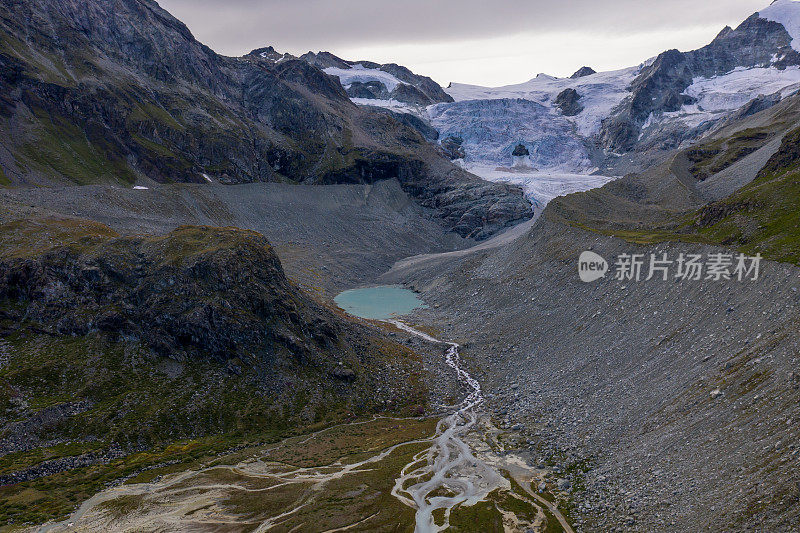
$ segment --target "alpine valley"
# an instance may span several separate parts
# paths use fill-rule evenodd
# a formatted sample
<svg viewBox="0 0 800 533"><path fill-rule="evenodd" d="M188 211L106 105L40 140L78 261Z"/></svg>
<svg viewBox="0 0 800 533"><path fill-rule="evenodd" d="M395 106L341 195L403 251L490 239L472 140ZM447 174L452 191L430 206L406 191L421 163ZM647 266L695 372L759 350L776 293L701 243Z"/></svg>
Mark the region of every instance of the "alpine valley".
<svg viewBox="0 0 800 533"><path fill-rule="evenodd" d="M399 64L340 58L326 50L291 56L271 42L241 57L222 56L196 40L187 27L152 0L0 0L0 531L591 532L800 532L800 1L777 0L695 51L668 50L629 68L601 73L586 65L565 79L541 74L524 83L501 87L438 83ZM579 259L587 250L613 269L615 257L641 257L644 276L607 274L587 284L578 277ZM730 270L689 280L651 269L657 258L681 269L689 256L728 258ZM758 270L737 271L736 258L759 258Z"/></svg>

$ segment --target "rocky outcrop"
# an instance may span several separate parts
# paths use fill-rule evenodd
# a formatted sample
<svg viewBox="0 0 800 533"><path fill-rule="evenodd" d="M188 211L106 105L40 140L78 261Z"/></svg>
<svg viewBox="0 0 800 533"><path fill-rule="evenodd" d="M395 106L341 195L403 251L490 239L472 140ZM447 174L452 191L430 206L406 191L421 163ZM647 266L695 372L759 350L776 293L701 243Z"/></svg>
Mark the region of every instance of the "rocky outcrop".
<svg viewBox="0 0 800 533"><path fill-rule="evenodd" d="M406 84L398 84L394 90L390 93L390 98L397 101L423 107L427 106L434 103L428 96L415 86Z"/></svg>
<svg viewBox="0 0 800 533"><path fill-rule="evenodd" d="M293 55L286 53L281 53L275 50L271 45L267 47L261 48L254 50L248 54L248 56L261 58L274 64L287 59L294 59Z"/></svg>
<svg viewBox="0 0 800 533"><path fill-rule="evenodd" d="M81 247L55 247L38 256L3 258L0 279L0 298L25 302L25 319L34 321L61 335L85 335L94 330L122 337L140 339L161 355L180 360L196 357L209 357L225 360L256 353L263 364L273 364L275 358L288 357L309 364L325 366L324 358L335 355L340 349L337 345L346 325L304 296L288 282L278 259L268 242L258 233L244 230L186 226L179 228L165 237L95 238L95 242Z"/></svg>
<svg viewBox="0 0 800 533"><path fill-rule="evenodd" d="M377 81L359 82L355 81L345 88L349 97L354 98L379 99L389 99L389 93L386 87L383 83Z"/></svg>
<svg viewBox="0 0 800 533"><path fill-rule="evenodd" d="M526 147L522 144L518 144L514 149L512 152L512 156L515 157L521 157L528 156L531 154L530 153Z"/></svg>
<svg viewBox="0 0 800 533"><path fill-rule="evenodd" d="M581 96L574 88L567 88L558 94L554 101L554 105L559 108L564 116L575 116L582 112L584 108L579 102Z"/></svg>
<svg viewBox="0 0 800 533"><path fill-rule="evenodd" d="M407 68L393 63L380 65L380 70L390 73L400 80L416 88L429 99L431 103L454 102L453 98L442 89L440 85L427 76L422 76L414 73Z"/></svg>
<svg viewBox="0 0 800 533"><path fill-rule="evenodd" d="M212 454L315 425L332 425L381 413L423 413L427 389L417 380L424 368L416 352L380 329L354 322L314 301L287 280L273 249L260 233L234 228L183 226L163 236L120 237L104 225L72 217L23 215L21 220L3 210L0 245L0 365L3 371L0 454L4 461L23 455L1 473L0 482L14 493L26 486L46 485L51 501L7 515L7 523L40 522L69 513L73 503L62 509L58 502L80 485L80 500L101 489L104 482L85 481L84 472L92 466L91 478L128 479L144 469L179 463L210 441ZM165 448L174 449L167 457L160 454Z"/></svg>
<svg viewBox="0 0 800 533"><path fill-rule="evenodd" d="M398 112L386 108L374 106L369 108L374 112L388 115L407 126L414 129L422 135L428 142L434 142L438 140L439 136L439 132L427 122L415 114Z"/></svg>
<svg viewBox="0 0 800 533"><path fill-rule="evenodd" d="M416 197L421 205L438 211L447 226L462 237L483 240L507 227L531 218L533 213L529 203L519 201L517 194L522 191L516 186L484 181L453 165L448 161L433 161L412 160L396 155L362 150L348 155L353 158L353 164L346 169L327 173L319 181L323 184L346 183L370 183L396 177L409 195Z"/></svg>
<svg viewBox="0 0 800 533"><path fill-rule="evenodd" d="M441 141L441 147L450 159L454 160L458 159L462 159L467 156L462 146L464 141L460 136L449 136Z"/></svg>
<svg viewBox="0 0 800 533"><path fill-rule="evenodd" d="M329 67L342 68L346 69L352 66L353 63L340 58L329 52L323 51L316 53L310 51L302 55L298 58L307 62L322 70Z"/></svg>

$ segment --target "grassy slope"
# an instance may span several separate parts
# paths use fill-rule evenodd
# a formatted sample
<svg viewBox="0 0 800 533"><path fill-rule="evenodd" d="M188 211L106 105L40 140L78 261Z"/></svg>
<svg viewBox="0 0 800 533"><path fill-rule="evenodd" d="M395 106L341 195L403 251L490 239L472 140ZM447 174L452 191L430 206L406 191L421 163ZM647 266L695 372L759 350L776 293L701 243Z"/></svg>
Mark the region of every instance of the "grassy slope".
<svg viewBox="0 0 800 533"><path fill-rule="evenodd" d="M771 260L800 264L800 162L798 158L798 146L800 142L800 128L787 135L780 149L753 181L729 197L694 209L674 212L654 218L652 223L645 227L627 222L624 217L614 213L602 222L571 216L565 221L572 225L640 244L649 244L668 241L697 243L726 246L750 255L758 253ZM743 138L753 141L752 131L746 129L744 134L732 139L727 145L736 145ZM720 153L714 153L702 166L716 167ZM558 211L562 200L558 198L554 203L554 210ZM656 212L661 207L654 205L647 207Z"/></svg>

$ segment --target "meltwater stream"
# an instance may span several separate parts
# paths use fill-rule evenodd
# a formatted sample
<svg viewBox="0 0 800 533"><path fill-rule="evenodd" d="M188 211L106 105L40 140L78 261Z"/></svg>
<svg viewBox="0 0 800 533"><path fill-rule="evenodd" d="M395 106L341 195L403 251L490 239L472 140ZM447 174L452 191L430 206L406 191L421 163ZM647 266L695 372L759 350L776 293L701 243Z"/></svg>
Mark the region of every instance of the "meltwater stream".
<svg viewBox="0 0 800 533"><path fill-rule="evenodd" d="M479 384L461 365L458 344L448 343L449 347L446 353L446 364L454 370L459 380L472 390L456 408L455 412L439 421L430 447L413 458L412 462L404 467L391 493L405 504L416 508L416 533L438 532L448 528L451 511L460 504L472 505L486 498L490 492L503 485L504 479L491 467L476 457L464 438L477 421L475 409L485 401ZM397 320L388 320L396 327L431 342L445 344L438 340ZM439 524L433 514L436 510L444 510Z"/></svg>
<svg viewBox="0 0 800 533"><path fill-rule="evenodd" d="M351 314L364 318L382 320L429 342L448 345L444 361L455 373L457 378L470 392L454 409L450 415L439 421L429 448L418 454L403 468L391 494L407 505L416 509L416 533L431 533L448 529L451 511L460 504L472 505L486 498L490 492L503 485L505 480L490 466L476 457L465 438L477 421L476 408L484 402L480 385L461 365L458 344L446 343L407 325L395 318L425 305L414 293L399 286L383 286L345 291L334 299L337 304Z"/></svg>
<svg viewBox="0 0 800 533"><path fill-rule="evenodd" d="M475 426L485 424L486 420L479 420L478 409L484 402L481 386L462 366L458 344L441 341L404 323L397 318L425 305L414 293L400 286L384 286L345 291L335 298L335 302L352 315L391 323L398 328L432 343L446 345L445 362L454 372L458 381L470 391L459 404L453 407L451 413L439 421L434 435L426 440L431 445L413 457L411 462L402 468L391 492L399 501L415 509L415 533L436 533L450 528L450 514L459 505L470 506L486 499L496 489L510 489L509 483L492 464L503 465L512 469L506 461L491 453L485 439ZM535 500L540 508L547 508L559 522L566 533L574 532L554 504L539 495L530 488L530 480L515 479L531 499ZM479 455L469 442L481 447Z"/></svg>

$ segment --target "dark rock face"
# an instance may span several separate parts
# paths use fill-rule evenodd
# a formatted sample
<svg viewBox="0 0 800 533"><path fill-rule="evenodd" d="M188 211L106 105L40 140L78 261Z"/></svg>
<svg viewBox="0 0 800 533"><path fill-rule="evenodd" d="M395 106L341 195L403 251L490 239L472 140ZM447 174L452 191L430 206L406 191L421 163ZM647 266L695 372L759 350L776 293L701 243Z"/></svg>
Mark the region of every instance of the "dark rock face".
<svg viewBox="0 0 800 533"><path fill-rule="evenodd" d="M401 90L396 94L391 96L398 101L419 105L427 105L444 102L453 102L452 97L445 92L440 85L428 77L416 74L407 68L393 63L381 64L369 61L350 61L342 59L328 52L320 52L316 53L308 52L299 58L321 69L332 67L347 69L358 63L366 68L382 70L394 76L409 87L401 89L399 85L394 91Z"/></svg>
<svg viewBox="0 0 800 533"><path fill-rule="evenodd" d="M771 65L780 68L800 64L800 54L791 48L791 37L781 24L763 19L755 13L734 30L727 26L709 45L700 49L683 53L676 50L670 50L659 55L651 65L644 67L631 85L631 95L625 99L609 118L604 120L601 133L601 142L604 148L617 152L631 150L635 144L643 124L651 113L659 113L679 110L683 104L692 103L689 97L682 94L695 77L711 77L729 72L738 67L748 68Z"/></svg>
<svg viewBox="0 0 800 533"><path fill-rule="evenodd" d="M353 164L344 171L330 172L321 178L320 183L326 184L341 183L371 183L396 176L405 190L412 196L418 198L421 205L438 211L447 226L463 237L483 240L511 225L531 218L533 214L529 203L518 201L516 194L522 192L519 188L511 185L484 181L453 165L448 161L435 166L419 160L409 160L398 155L384 154L363 150L353 154ZM444 164L450 169L446 179L438 178L444 170Z"/></svg>
<svg viewBox="0 0 800 533"><path fill-rule="evenodd" d="M304 62L294 59L289 59L281 62L275 65L273 72L281 81L288 83L295 84L304 88L317 95L323 96L335 102L347 98L346 93L343 88L334 77L329 76Z"/></svg>
<svg viewBox="0 0 800 533"><path fill-rule="evenodd" d="M93 183L133 183L142 175L160 182L205 182L205 175L223 184L264 181L331 182L337 176L365 181L387 177L400 177L404 190L421 203L436 209L445 221L458 221L467 214L475 223L491 219L486 198L476 196L475 178L453 166L416 131L393 117L354 106L336 77L328 76L311 62L284 56L267 47L240 58L222 57L195 40L187 28L151 0L54 0L46 2L8 2L0 17L1 40L19 44L0 50L0 116L8 118L0 123L0 166L14 184ZM487 190L494 199L509 194L508 205L516 204L519 213L528 209L520 189L491 185ZM426 90L435 95L423 78L407 96L422 101ZM386 160L412 171L391 176ZM460 230L483 235L485 229L454 223ZM334 55L316 54L316 62L337 63ZM401 67L388 66L396 75L410 77ZM474 208L482 213L475 219Z"/></svg>
<svg viewBox="0 0 800 533"><path fill-rule="evenodd" d="M344 330L341 321L312 302L288 283L278 259L266 239L256 232L234 229L182 227L165 237L139 237L102 240L81 250L69 247L55 248L38 257L1 260L0 297L27 302L25 317L40 323L63 335L84 335L94 330L141 339L162 355L178 359L207 356L223 360L254 352L266 359L288 355L304 362L318 361L322 353L335 352L337 340Z"/></svg>
<svg viewBox="0 0 800 533"><path fill-rule="evenodd" d="M274 64L287 59L294 59L294 57L287 53L281 53L275 50L271 45L267 47L261 48L254 50L247 55L251 57L257 57L269 61Z"/></svg>
<svg viewBox="0 0 800 533"><path fill-rule="evenodd" d="M400 80L416 88L429 99L431 103L454 102L453 98L442 89L440 85L428 77L415 74L407 68L393 63L380 65L380 69L393 75Z"/></svg>
<svg viewBox="0 0 800 533"><path fill-rule="evenodd" d="M529 150L522 144L518 144L514 149L512 152L512 156L516 157L520 157L529 156L530 154Z"/></svg>
<svg viewBox="0 0 800 533"><path fill-rule="evenodd" d="M462 159L467 156L462 146L464 141L463 138L450 136L441 141L441 147L451 160Z"/></svg>
<svg viewBox="0 0 800 533"><path fill-rule="evenodd" d="M346 69L351 67L352 63L344 60L328 52L322 51L315 53L310 51L305 54L301 55L299 59L307 62L320 69L323 69L331 67L342 68Z"/></svg>
<svg viewBox="0 0 800 533"><path fill-rule="evenodd" d="M559 93L555 99L554 104L561 109L563 115L568 116L574 116L582 112L584 108L579 102L581 96L574 88L568 88Z"/></svg>
<svg viewBox="0 0 800 533"><path fill-rule="evenodd" d="M418 132L429 142L434 142L438 140L439 136L438 131L425 121L418 116L410 113L404 113L396 112L386 108L380 107L370 107L370 110L379 113L389 115L399 122L409 127L414 129Z"/></svg>
<svg viewBox="0 0 800 533"><path fill-rule="evenodd" d="M389 93L386 87L383 83L376 81L369 81L365 83L361 82L354 82L347 87L346 91L349 97L354 98L381 99L389 99Z"/></svg>
<svg viewBox="0 0 800 533"><path fill-rule="evenodd" d="M586 76L591 75L596 73L596 71L590 67L586 66L583 66L570 76L571 79L575 79Z"/></svg>
<svg viewBox="0 0 800 533"><path fill-rule="evenodd" d="M426 106L434 103L428 96L415 86L406 84L400 84L395 87L390 96L393 99L402 102L420 106Z"/></svg>
<svg viewBox="0 0 800 533"><path fill-rule="evenodd" d="M796 167L800 161L800 127L789 132L783 139L779 150L770 158L765 166L760 171L758 176L762 177Z"/></svg>

